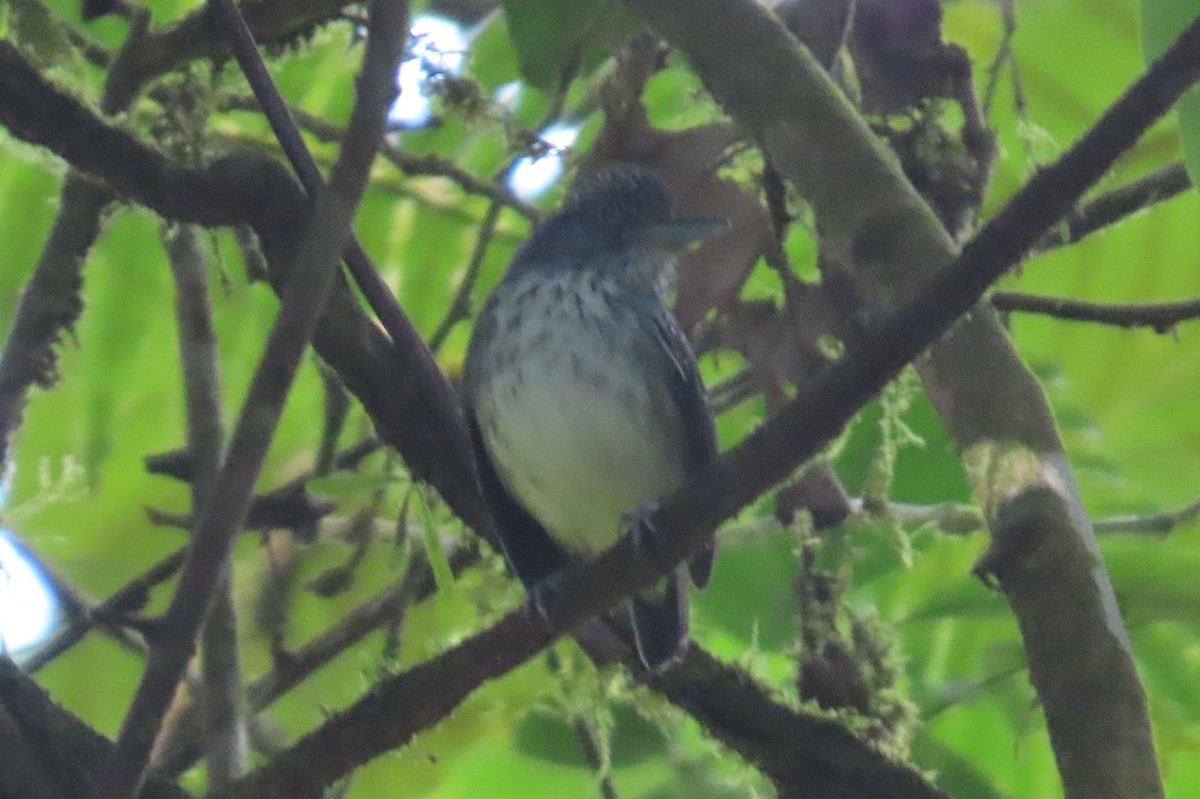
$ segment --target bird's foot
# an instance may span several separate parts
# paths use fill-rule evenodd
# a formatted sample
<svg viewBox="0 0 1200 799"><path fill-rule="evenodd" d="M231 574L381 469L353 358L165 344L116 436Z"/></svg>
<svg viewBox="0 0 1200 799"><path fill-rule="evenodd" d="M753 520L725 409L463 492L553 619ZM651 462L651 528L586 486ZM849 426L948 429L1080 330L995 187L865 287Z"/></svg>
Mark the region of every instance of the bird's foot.
<svg viewBox="0 0 1200 799"><path fill-rule="evenodd" d="M550 617L550 609L557 600L561 592L562 579L561 572L555 572L545 577L533 585L528 587L526 591L526 610L531 616L544 622L549 621Z"/></svg>
<svg viewBox="0 0 1200 799"><path fill-rule="evenodd" d="M669 565L665 554L667 550L661 533L653 523L653 517L658 511L660 507L657 501L651 501L624 516L624 521L628 525L630 534L640 554L664 569Z"/></svg>

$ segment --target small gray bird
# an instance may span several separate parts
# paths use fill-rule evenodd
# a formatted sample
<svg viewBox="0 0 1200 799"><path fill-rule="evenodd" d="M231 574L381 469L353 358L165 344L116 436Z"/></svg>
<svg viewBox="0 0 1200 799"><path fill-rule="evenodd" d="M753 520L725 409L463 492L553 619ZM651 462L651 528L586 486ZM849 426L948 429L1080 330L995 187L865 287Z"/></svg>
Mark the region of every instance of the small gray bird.
<svg viewBox="0 0 1200 799"><path fill-rule="evenodd" d="M613 545L634 513L677 488L717 454L715 431L695 359L663 296L678 253L723 228L724 222L676 219L668 192L661 179L642 169L624 165L609 168L582 183L559 211L545 220L516 253L507 272L487 300L475 324L464 367L464 401L484 493L510 564L529 592L569 563L589 559ZM655 669L675 658L689 636L686 579L681 572L669 576L665 589L642 592L631 601L635 646L643 664ZM713 547L696 554L689 565L692 581L703 588L712 572Z"/></svg>

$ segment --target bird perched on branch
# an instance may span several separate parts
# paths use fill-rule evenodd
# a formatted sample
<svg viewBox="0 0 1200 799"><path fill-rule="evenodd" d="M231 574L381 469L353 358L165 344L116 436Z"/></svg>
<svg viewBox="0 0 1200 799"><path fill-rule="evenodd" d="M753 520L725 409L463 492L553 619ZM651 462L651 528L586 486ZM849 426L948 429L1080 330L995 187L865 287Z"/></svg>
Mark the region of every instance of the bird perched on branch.
<svg viewBox="0 0 1200 799"><path fill-rule="evenodd" d="M566 565L591 558L614 544L630 519L650 503L680 486L717 454L715 431L696 361L665 300L666 284L679 252L724 228L724 222L677 219L665 183L647 170L621 164L582 181L560 210L542 222L516 253L506 273L487 300L475 324L464 367L464 400L484 494L512 568L536 600L537 586ZM688 599L683 566L662 587L641 592L630 600L634 645L643 664L655 669L673 660L688 638ZM715 551L711 546L693 557L688 567L693 581L702 588L709 580Z"/></svg>

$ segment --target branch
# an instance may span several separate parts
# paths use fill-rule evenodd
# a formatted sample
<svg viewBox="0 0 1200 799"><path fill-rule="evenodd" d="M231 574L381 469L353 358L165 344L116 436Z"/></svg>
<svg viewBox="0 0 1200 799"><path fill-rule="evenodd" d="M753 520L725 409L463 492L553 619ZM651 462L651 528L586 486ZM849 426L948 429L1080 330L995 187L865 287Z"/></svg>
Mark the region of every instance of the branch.
<svg viewBox="0 0 1200 799"><path fill-rule="evenodd" d="M379 153L406 175L441 177L454 183L465 193L484 197L511 209L530 221L537 221L541 216L541 211L534 205L518 198L500 181L491 182L478 178L448 159L431 154L415 155L390 142L386 142ZM329 143L340 143L345 133L344 128L316 115L290 105L286 107L297 124L321 141ZM226 99L223 105L226 109L259 113L261 110L257 102L249 98L234 96Z"/></svg>
<svg viewBox="0 0 1200 799"><path fill-rule="evenodd" d="M649 676L646 683L693 716L720 741L763 771L780 789L780 799L816 797L888 797L892 799L947 799L946 795L909 766L895 762L862 741L846 728L843 722L829 716L795 710L774 700L765 689L737 668L720 662L699 647L691 646L681 662L662 674Z"/></svg>
<svg viewBox="0 0 1200 799"><path fill-rule="evenodd" d="M176 312L185 399L188 450L195 472L191 480L192 504L196 518L211 498L211 491L220 467L224 440L218 368L218 346L208 294L207 264L196 227L184 226L164 231L164 240L176 285ZM246 716L241 674L236 614L232 593L232 558L227 558L212 601L212 609L201 631L202 702L205 731L207 777L214 790L222 790L246 769Z"/></svg>
<svg viewBox="0 0 1200 799"><path fill-rule="evenodd" d="M1181 508L1173 511L1154 514L1111 517L1096 521L1095 525L1097 532L1114 533L1141 533L1164 537L1168 535L1181 525L1189 523L1200 517L1200 498Z"/></svg>
<svg viewBox="0 0 1200 799"><path fill-rule="evenodd" d="M186 548L181 548L167 556L127 583L94 608L87 609L85 615L53 635L49 640L42 643L32 656L25 660L23 666L30 673L35 673L75 645L99 622L106 619L128 615L144 607L148 600L151 589L171 578L181 567L186 556Z"/></svg>
<svg viewBox="0 0 1200 799"><path fill-rule="evenodd" d="M212 601L212 592L227 561L232 542L240 526L297 367L316 330L319 313L333 283L339 256L350 235L350 225L369 176L370 166L383 135L385 118L396 92L394 76L403 53L408 23L408 4L377 0L371 5L371 29L349 130L328 188L317 200L278 314L231 441L229 453L213 485L210 502L204 507L175 594L163 618L161 639L153 644L146 668L112 754L91 794L96 799L124 799L135 794L143 780L147 756L177 685L194 650L196 634Z"/></svg>
<svg viewBox="0 0 1200 799"><path fill-rule="evenodd" d="M52 151L83 172L96 176L114 191L170 219L211 227L251 225L261 239L275 290L282 293L287 280L287 265L294 259L297 246L294 233L306 214L307 202L290 177L273 159L247 152L232 153L201 168L185 168L123 130L114 127L44 79L11 42L0 40L0 122L19 138ZM315 346L319 355L336 368L345 385L361 400L381 436L399 451L414 474L431 482L457 515L487 539L494 540L471 464L464 425L451 389L427 356L418 357L411 369L378 328L362 313L360 301L340 283L320 320ZM412 346L425 347L417 337Z"/></svg>
<svg viewBox="0 0 1200 799"><path fill-rule="evenodd" d="M149 81L179 68L192 61L202 59L221 60L230 53L229 43L222 34L211 8L206 6L197 10L168 27L149 34L121 70L124 93L118 99L121 106L126 105ZM249 0L239 6L247 23L262 44L286 44L321 24L338 18L342 9L351 4L350 0L298 0L282 3L271 0Z"/></svg>
<svg viewBox="0 0 1200 799"><path fill-rule="evenodd" d="M1019 624L1067 797L1162 796L1146 702L1112 586L1103 565L1042 387L1016 353L994 311L978 307L915 364L929 397L963 456L964 466L989 521L993 547L979 568L1002 588ZM852 254L867 318L891 318L895 308L904 308L913 325L925 324L907 309L936 314L937 302L927 294L931 272L954 257L954 245L927 207L812 58L760 6L743 0L627 0L628 4L686 53L703 81L730 114L762 142L768 159L808 200L826 239ZM1011 266L1104 175L1105 170L1194 81L1200 59L1200 32L1193 25L1056 165L1036 175L1022 192L963 249L960 264L970 264L971 294L996 275L994 265ZM950 285L943 285L943 303L958 306ZM843 360L875 356L854 347ZM924 285L916 304L907 298Z"/></svg>
<svg viewBox="0 0 1200 799"><path fill-rule="evenodd" d="M181 567L186 555L186 547L177 550L132 579L102 602L90 608L81 605L81 615L40 645L34 653L23 661L23 667L32 674L36 672L77 644L93 627L107 619L126 617L141 609L147 604L151 590L172 577ZM185 481L191 480L195 467L184 449L173 453L147 457L147 468L153 473L166 474ZM263 507L264 526L298 526L311 523L314 518L324 514L329 508L312 506L306 501L300 505L301 515L285 507L283 518L270 507ZM296 506L288 497L306 497L304 490L307 483L316 473L310 472L275 490L261 495L253 500L247 517L249 521L255 514L255 502L262 499L272 505ZM382 445L377 438L367 438L339 453L334 462L337 469L352 469ZM190 529L193 521L189 518L175 519L181 527Z"/></svg>
<svg viewBox="0 0 1200 799"><path fill-rule="evenodd" d="M882 323L817 382L818 390L807 393L738 450L721 459L677 500L664 506L664 524L657 524L669 541L673 532L687 531L689 522L715 521L788 472L793 464L813 453L895 370L896 360L916 353L934 334L923 325L938 324L942 298L956 296L935 282L913 314L906 314L902 323ZM9 94L14 85L35 89L28 96L47 100L51 112L64 108L88 116L45 85L22 81L21 59L9 57L4 41L0 44L0 96L0 113L17 135L49 143L62 155L90 160L94 169L133 190L153 207L185 207L236 221L259 220L267 229L290 218L286 212L264 219L265 211L278 212L286 202L262 203L263 189L282 185L284 198L290 190L287 180L261 179L266 172L257 166L249 183L243 168L247 159L221 162L208 170L182 172L145 147L128 145L132 137L101 124L83 127L127 154L148 155L148 160L124 159L115 162L95 155L96 142L77 138L78 131L68 126L44 126L45 117L20 103L21 94ZM542 624L510 616L488 633L495 651L470 647L468 651L452 650L437 665L452 667L439 671L440 680L432 680L426 701L437 708L424 708L398 728L399 737L379 741L384 748L443 715L481 680L502 672L529 656L555 633ZM571 601L555 620L594 611L637 584L648 584L659 570L643 563L640 571L628 566L639 562L637 554L624 544L591 567L578 584L568 583L564 593ZM1008 219L997 230L987 229L1004 246L993 251L984 245L965 251L962 262L982 271L966 278L968 297L973 287L1012 265L1012 252L1019 252L1049 224L1050 219L1032 225L1015 225ZM1147 113L1152 116L1173 99L1176 88L1154 94ZM366 761L374 751L357 750L352 756L335 748L330 753L343 760ZM1100 170L1109 167L1114 144L1108 145L1096 159ZM396 701L384 686L372 700L377 706ZM697 528L678 548L705 540L704 530ZM259 775L263 782L288 780L288 770L281 765L275 777ZM1047 191L1041 175L1030 188L1036 196ZM967 307L958 296L945 311L952 314ZM754 22L759 11L732 4ZM1072 203L1079 195L1073 188L1066 191L1062 201ZM690 498L698 509L689 513L678 508ZM231 185L249 188L245 195L229 194ZM756 478L753 485L739 484L739 476ZM667 557L683 557L673 547ZM198 188L199 195L178 189ZM906 341L903 352L891 349ZM301 755L294 768L306 765ZM219 186L223 202L215 202ZM1178 65L1166 61L1168 72ZM779 108L796 107L776 101ZM591 608L578 605L587 598ZM349 742L334 735L329 740ZM680 19L700 19L693 14Z"/></svg>
<svg viewBox="0 0 1200 799"><path fill-rule="evenodd" d="M1173 302L1102 304L1070 299L1038 296L1015 292L997 291L988 298L996 309L1003 312L1016 312L1040 314L1063 320L1089 322L1125 328L1149 327L1161 335L1170 332L1180 323L1200 318L1200 299Z"/></svg>
<svg viewBox="0 0 1200 799"><path fill-rule="evenodd" d="M260 713L316 672L381 627L394 623L405 615L409 607L428 598L436 588L432 572L423 555L416 553L408 570L400 580L358 606L300 647L279 654L271 671L251 681L245 688L252 712ZM175 733L156 760L155 774L177 777L193 765L200 754L200 728L195 705L186 705L181 709L174 726ZM448 555L452 570L457 575L479 561L478 549L460 548Z"/></svg>
<svg viewBox="0 0 1200 799"><path fill-rule="evenodd" d="M101 211L114 200L111 191L71 172L63 185L57 217L33 276L26 287L0 361L0 464L6 459L8 439L20 424L28 390L35 385L48 387L56 380L54 347L64 332L72 328L81 304L77 294L85 257L99 236ZM129 35L115 58L80 34L73 39L91 61L108 68L100 109L112 116L125 111L146 82L197 57L219 55L223 46L204 13L191 15L172 28L160 32L150 31L148 13L134 14ZM246 4L259 35L270 42L285 39L335 14L343 4L325 1L282 5L259 2Z"/></svg>
<svg viewBox="0 0 1200 799"><path fill-rule="evenodd" d="M429 339L429 346L435 353L441 348L456 324L469 318L471 309L470 304L471 296L486 256L492 238L495 232L501 206L499 202L492 202L481 224L468 266L451 303L443 318Z"/></svg>
<svg viewBox="0 0 1200 799"><path fill-rule="evenodd" d="M0 656L0 741L3 745L0 755L0 793L6 797L25 799L75 799L86 794L98 770L113 745L72 714L58 706L34 680L8 658ZM150 780L139 799L194 799L191 795L174 783L163 780ZM28 781L30 776L40 772L54 784L37 786ZM20 754L31 762L22 763L15 759Z"/></svg>
<svg viewBox="0 0 1200 799"><path fill-rule="evenodd" d="M1060 225L1048 232L1039 242L1035 249L1040 252L1075 243L1096 232L1177 196L1191 188L1191 181L1182 162L1176 162L1144 177L1099 196L1081 206Z"/></svg>
<svg viewBox="0 0 1200 799"><path fill-rule="evenodd" d="M64 182L58 213L33 275L26 286L0 360L0 465L6 460L9 437L20 427L27 394L31 386L51 387L57 379L55 347L63 334L72 330L82 308L82 301L78 295L82 285L82 271L86 256L99 237L102 211L114 200L111 191L71 171ZM106 74L100 106L103 112L110 115L125 111L134 91L129 66L148 34L149 14L143 13L134 18L126 39Z"/></svg>
<svg viewBox="0 0 1200 799"><path fill-rule="evenodd" d="M336 779L446 717L477 686L522 664L561 633L651 583L712 538L712 531L836 437L855 413L981 299L990 282L1001 277L1155 119L1162 115L1200 73L1200 25L1193 25L1173 48L1059 162L1042 172L903 308L872 326L777 415L667 498L649 520L660 546L652 563L629 535L595 560L564 575L542 618L518 611L440 655L378 685L369 695L238 783L236 790L245 797L314 797ZM670 18L688 25L713 25L740 59L768 50L762 12L753 3L715 2L675 17L661 4L655 4L654 20ZM1021 563L1001 578L1015 603L1027 596L1025 587L1008 581L1025 579L1029 564ZM756 49L739 50L733 31L756 43ZM772 103L780 109L794 106L778 101L778 80L771 85ZM1103 767L1106 778L1119 782L1128 778ZM1060 701L1040 688L1047 707ZM1071 712L1092 721L1077 703ZM1067 785L1077 787L1077 776L1068 772ZM1136 795L1157 793L1152 784ZM1099 743L1101 750L1113 755L1107 742ZM757 63L747 68L759 76Z"/></svg>
<svg viewBox="0 0 1200 799"><path fill-rule="evenodd" d="M428 403L426 412L436 417L436 429L452 432L455 446L441 448L440 456L431 462L411 461L407 464L418 479L428 477L439 489L445 481L437 479L448 472L458 477L473 474L473 465L468 453L466 425L459 408L457 396L441 374L432 352L398 304L390 289L377 271L355 233L351 230L344 256L349 273L393 343L393 368L418 386ZM313 197L320 197L324 181L314 159L289 112L288 107L269 75L248 28L231 0L209 0L211 7L221 10L219 21L233 44L234 52L253 89L282 148L308 194ZM353 144L354 117L342 142L343 155ZM372 148L372 155L383 145L381 139ZM447 495L447 499L453 504L454 495ZM484 530L485 537L490 536L490 530Z"/></svg>
<svg viewBox="0 0 1200 799"><path fill-rule="evenodd" d="M981 298L988 283L1003 275L1153 121L1162 115L1200 72L1200 25L1194 26L1062 160L1036 177L980 234L905 307L850 344L845 355L775 417L731 451L726 452L663 503L650 522L661 540L660 563L648 564L629 535L599 558L565 576L543 620L519 611L441 655L391 679L240 784L251 797L312 797L337 777L443 718L477 685L521 664L562 631L650 583L709 539L716 524L729 517L835 437L851 415ZM659 24L719 29L726 51L750 62L746 54L764 53L763 39L772 36L753 4L707 4L684 15L647 1L636 4ZM780 82L771 83L775 108L793 108L774 94ZM739 35L755 42L755 48L739 49ZM760 77L762 64L745 67Z"/></svg>

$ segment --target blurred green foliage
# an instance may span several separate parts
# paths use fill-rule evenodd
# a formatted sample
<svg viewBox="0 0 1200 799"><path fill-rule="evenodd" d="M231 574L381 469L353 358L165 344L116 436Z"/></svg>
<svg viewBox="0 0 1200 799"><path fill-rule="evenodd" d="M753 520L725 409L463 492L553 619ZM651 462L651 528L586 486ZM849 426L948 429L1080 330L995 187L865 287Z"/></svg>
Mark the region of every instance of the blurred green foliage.
<svg viewBox="0 0 1200 799"><path fill-rule="evenodd" d="M5 521L44 561L91 598L104 597L184 541L181 534L149 523L145 507L187 512L185 487L144 471L142 458L183 444L183 413L170 278L154 218L140 209L115 210L85 268L85 310L74 336L59 347L61 383L32 397L16 446ZM874 618L893 629L902 666L899 689L915 703L920 722L912 757L957 799L1060 795L1053 758L1007 604L969 575L987 542L982 534L949 536L927 526L896 533L883 523L840 530L826 542L846 588L845 615ZM476 692L449 720L354 775L348 796L545 797L597 795L597 776L582 756L571 726L582 690L601 711L591 720L610 737L611 774L620 796L734 797L769 793L762 779L702 735L697 725L614 676L593 674L570 644L559 644L557 669L541 658ZM1200 496L1200 426L1196 422L1200 366L1200 325L1185 325L1169 336L1014 315L1010 329L1021 355L1036 368L1059 418L1085 504L1095 517L1172 510ZM1002 149L987 207L994 212L1031 174L1079 136L1143 69L1138 3L1133 0L1030 0L1020 4L1011 48L1021 71L999 69L989 116ZM488 180L520 150L518 128L535 126L562 77L579 74L575 89L603 64L609 35L630 23L616 4L509 1L477 38L466 76L490 93L519 76L527 83L511 119L439 105L440 127L397 135L400 147L445 157ZM1168 794L1190 796L1200 776L1200 523L1192 521L1165 539L1126 537L1102 541L1149 696ZM420 331L432 333L452 301L488 203L437 177L407 178L382 162L356 225L366 246ZM1032 258L1004 287L1098 302L1140 302L1200 296L1200 201L1190 192L1073 246ZM797 636L795 531L779 530L736 539L723 550L712 585L694 604L694 636L721 657L742 660L785 694L791 692ZM402 667L441 649L522 600L494 558L410 613L397 663L383 663L381 634L368 637L271 708L270 723L291 739L360 695L380 668ZM54 216L64 167L0 133L0 324L7 328ZM227 422L233 420L278 304L266 285L248 283L238 249L226 230L208 236ZM59 700L107 735L115 733L140 671L141 659L94 635L38 677ZM350 552L347 542L324 540L300 552L286 640L300 645L396 578L404 557L388 535L377 538L346 593L318 598L304 585ZM272 70L288 100L309 113L344 122L359 51L345 26L330 26L275 59ZM957 455L923 395L901 417L921 443L897 448L889 482L892 501L921 504L970 500ZM317 369L308 362L292 392L260 485L271 489L312 465L324 401ZM9 35L19 36L81 96L97 97L102 74L77 57L38 4L24 0L4 8ZM981 91L1004 33L997 8L984 0L947 2L945 36L969 50ZM262 578L272 567L252 534L237 549L236 584L249 677L271 668L267 642L252 613ZM861 494L885 443L882 407L875 403L856 421L834 463L851 494ZM714 107L690 100L697 81L676 64L653 80L646 98L651 118L673 126L709 121ZM1170 118L1123 158L1099 192L1181 157L1179 122ZM505 211L483 265L475 303L496 280L529 223ZM214 149L266 136L250 114L213 111ZM387 476L387 517L396 519L408 488L399 466L376 454L365 468ZM762 407L751 402L721 420L722 445L729 446L759 422ZM335 491L341 516L367 503L379 480ZM105 19L86 30L110 48L121 42L124 23ZM199 3L155 0L154 17L164 25ZM449 370L462 355L467 328L460 325L440 356ZM370 431L361 409L353 410L343 446ZM729 357L702 364L712 380L733 372ZM77 2L47 3L60 20L77 20ZM246 93L228 65L220 73L224 89ZM810 243L796 242L795 263L811 262ZM460 526L435 509L447 536L461 535ZM729 527L768 515L765 501ZM1162 49L1162 31L1147 35L1148 50ZM1165 3L1143 0L1147 18ZM139 106L135 123L154 110Z"/></svg>

